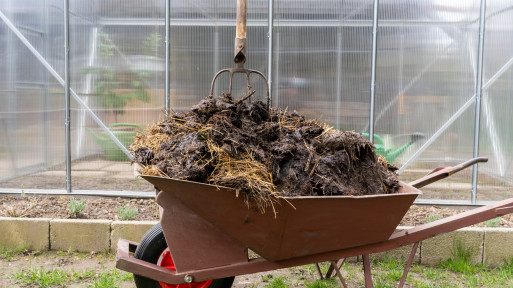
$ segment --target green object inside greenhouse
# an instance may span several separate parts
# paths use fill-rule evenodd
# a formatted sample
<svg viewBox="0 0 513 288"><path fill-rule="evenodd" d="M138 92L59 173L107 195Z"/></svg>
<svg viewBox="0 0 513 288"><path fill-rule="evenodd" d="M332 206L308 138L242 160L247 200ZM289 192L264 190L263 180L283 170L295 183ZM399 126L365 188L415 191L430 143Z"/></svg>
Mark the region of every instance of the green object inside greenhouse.
<svg viewBox="0 0 513 288"><path fill-rule="evenodd" d="M414 133L410 135L411 139L406 143L405 143L398 148L394 150L390 148L385 147L384 141L380 135L374 133L374 142L375 150L376 154L384 156L388 163L393 163L396 159L399 156L410 146L415 142L420 139L425 137L420 133ZM360 133L365 137L369 138L369 133Z"/></svg>
<svg viewBox="0 0 513 288"><path fill-rule="evenodd" d="M125 161L129 159L125 154L106 133L99 133L87 127L87 131L93 136L104 151L107 160L112 161ZM144 131L139 125L131 123L115 123L110 126L109 129L116 138L127 148L133 141L138 131Z"/></svg>

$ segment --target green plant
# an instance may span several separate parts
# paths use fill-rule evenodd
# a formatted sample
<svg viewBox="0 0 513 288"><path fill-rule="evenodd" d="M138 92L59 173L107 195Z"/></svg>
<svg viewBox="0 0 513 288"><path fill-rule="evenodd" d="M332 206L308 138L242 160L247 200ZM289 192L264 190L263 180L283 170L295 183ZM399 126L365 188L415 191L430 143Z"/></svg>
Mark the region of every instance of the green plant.
<svg viewBox="0 0 513 288"><path fill-rule="evenodd" d="M14 249L5 248L0 246L0 259L8 261L10 261L17 258L17 256L27 251L27 246L22 246L18 248Z"/></svg>
<svg viewBox="0 0 513 288"><path fill-rule="evenodd" d="M286 281L284 277L280 276L273 278L273 280L269 283L265 285L265 287L270 288L284 288L289 287L289 286Z"/></svg>
<svg viewBox="0 0 513 288"><path fill-rule="evenodd" d="M472 258L473 250L469 247L465 247L461 239L457 239L459 240L454 241L453 246L451 253L452 256L445 261L439 264L441 267L452 271L467 274L475 273L477 271L482 267L476 264L472 263Z"/></svg>
<svg viewBox="0 0 513 288"><path fill-rule="evenodd" d="M117 208L117 213L118 219L123 220L133 220L137 216L138 212L137 208L132 208L127 204L123 207L121 206Z"/></svg>
<svg viewBox="0 0 513 288"><path fill-rule="evenodd" d="M27 197L26 196L24 188L24 184L21 184L21 197L23 198Z"/></svg>
<svg viewBox="0 0 513 288"><path fill-rule="evenodd" d="M265 274L267 275L263 275L261 276L262 282L269 282L273 277L273 275L271 274Z"/></svg>
<svg viewBox="0 0 513 288"><path fill-rule="evenodd" d="M71 198L69 201L68 205L68 209L73 216L75 217L85 209L85 200L76 200L75 198Z"/></svg>
<svg viewBox="0 0 513 288"><path fill-rule="evenodd" d="M337 287L336 283L337 285L338 278L337 278L331 277L333 278L317 279L312 282L306 282L305 285L306 286L309 288L330 288Z"/></svg>
<svg viewBox="0 0 513 288"><path fill-rule="evenodd" d="M433 222L439 220L443 218L441 215L436 214L432 214L426 217L426 222L428 223Z"/></svg>
<svg viewBox="0 0 513 288"><path fill-rule="evenodd" d="M10 277L25 286L36 287L63 287L73 282L88 280L94 280L93 283L89 284L89 287L102 288L119 287L120 282L125 281L130 281L134 278L131 273L122 272L116 269L112 269L106 270L97 275L95 269L86 270L78 272L74 270L59 270L55 268L48 270L41 268L31 267L28 269L22 270L10 275Z"/></svg>
<svg viewBox="0 0 513 288"><path fill-rule="evenodd" d="M63 286L68 280L69 282L70 277L66 271L61 271L54 268L48 271L41 268L33 268L33 267L27 270L20 271L12 275L11 278L15 279L25 285L35 285L38 287L42 287Z"/></svg>
<svg viewBox="0 0 513 288"><path fill-rule="evenodd" d="M148 103L150 99L144 85L151 76L149 72L134 68L134 66L128 66L128 70L120 70L116 67L108 64L110 60L118 50L114 42L108 34L103 33L98 35L98 48L100 65L90 67L83 69L83 73L91 75L94 77L93 87L95 92L94 94L98 97L98 104L105 109L111 109L117 119L117 114L124 114L126 104L133 99L137 99ZM145 42L143 40L144 54L149 54L154 52L154 44L162 39L159 34L154 33L149 35ZM123 58L127 58L122 55Z"/></svg>
<svg viewBox="0 0 513 288"><path fill-rule="evenodd" d="M500 223L501 219L501 217L496 217L498 218L491 219L484 222L485 226L493 228L498 227Z"/></svg>
<svg viewBox="0 0 513 288"><path fill-rule="evenodd" d="M374 287L395 287L402 276L404 263L403 262L391 257L387 257L381 260L373 260L374 266L380 271L381 271L375 279Z"/></svg>
<svg viewBox="0 0 513 288"><path fill-rule="evenodd" d="M497 267L501 276L509 279L513 278L513 257L508 258L510 259L504 259L504 263L501 265Z"/></svg>

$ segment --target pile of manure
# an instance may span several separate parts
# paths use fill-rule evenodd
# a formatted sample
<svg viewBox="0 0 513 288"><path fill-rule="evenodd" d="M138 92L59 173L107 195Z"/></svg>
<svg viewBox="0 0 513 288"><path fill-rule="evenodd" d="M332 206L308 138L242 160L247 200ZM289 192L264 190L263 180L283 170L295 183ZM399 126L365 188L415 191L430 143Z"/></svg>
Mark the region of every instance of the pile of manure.
<svg viewBox="0 0 513 288"><path fill-rule="evenodd" d="M268 109L267 105L260 101L251 102L237 101L225 96L221 98L209 97L202 100L187 113L173 113L157 124L138 135L130 148L135 156L134 161L143 167L139 172L144 175L152 175L219 185L236 189L237 195L242 194L248 205L259 208L262 212L276 201L280 196L315 196L388 194L398 192L399 183L395 172L396 168L387 163L384 157L376 155L373 150L374 146L364 137L357 133L340 131L314 120L309 120L295 112L289 112L274 108Z"/></svg>

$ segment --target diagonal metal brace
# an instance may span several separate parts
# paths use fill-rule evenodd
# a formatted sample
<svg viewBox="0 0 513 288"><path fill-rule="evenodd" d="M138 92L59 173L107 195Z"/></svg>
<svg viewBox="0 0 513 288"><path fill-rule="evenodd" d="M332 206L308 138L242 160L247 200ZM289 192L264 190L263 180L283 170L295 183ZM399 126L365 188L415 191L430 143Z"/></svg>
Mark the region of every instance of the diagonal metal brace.
<svg viewBox="0 0 513 288"><path fill-rule="evenodd" d="M4 14L0 10L0 18L4 21L7 26L19 39L28 49L41 63L56 80L64 87L65 87L66 82L27 39ZM79 104L104 131L111 140L128 156L131 161L134 157L127 149L117 138L95 113L91 109L78 95L74 90L70 88L70 93L73 97Z"/></svg>

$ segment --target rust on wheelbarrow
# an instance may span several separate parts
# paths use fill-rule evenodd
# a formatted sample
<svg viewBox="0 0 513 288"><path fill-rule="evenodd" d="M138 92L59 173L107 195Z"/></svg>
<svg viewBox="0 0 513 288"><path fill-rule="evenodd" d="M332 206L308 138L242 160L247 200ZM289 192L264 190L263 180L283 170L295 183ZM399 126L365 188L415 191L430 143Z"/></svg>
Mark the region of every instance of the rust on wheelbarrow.
<svg viewBox="0 0 513 288"><path fill-rule="evenodd" d="M178 272L193 268L199 269L247 261L246 248L251 249L269 261L278 261L379 242L387 240L393 232L417 196L421 194L420 190L401 182L401 187L397 194L388 194L360 196L283 197L275 207L277 215L269 211L263 214L257 209L248 208L242 197L237 197L234 189L206 184L152 176L141 176L162 191L157 195L157 202L163 209L160 221Z"/></svg>

